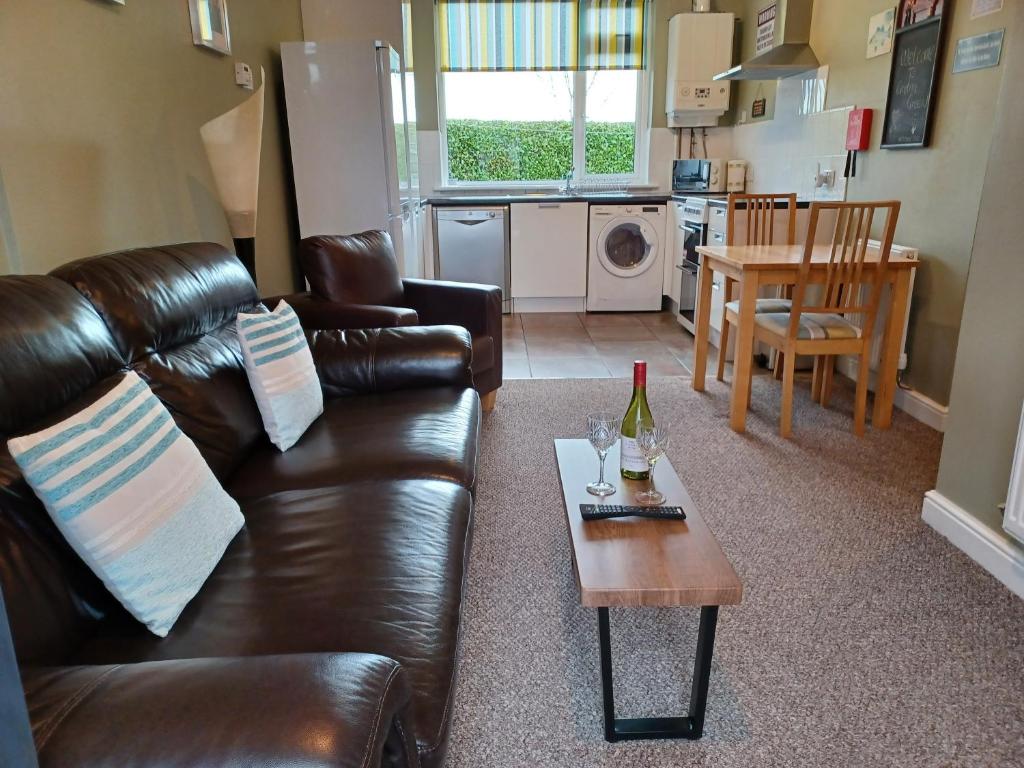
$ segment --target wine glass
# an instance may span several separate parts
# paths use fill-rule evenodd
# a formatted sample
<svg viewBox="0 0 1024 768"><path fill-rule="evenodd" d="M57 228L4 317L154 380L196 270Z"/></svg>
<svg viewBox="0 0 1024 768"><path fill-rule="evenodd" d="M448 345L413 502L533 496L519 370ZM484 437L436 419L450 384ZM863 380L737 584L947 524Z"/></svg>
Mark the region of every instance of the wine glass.
<svg viewBox="0 0 1024 768"><path fill-rule="evenodd" d="M616 492L616 487L610 483L605 481L604 474L606 456L608 451L619 438L619 416L611 412L597 412L587 415L587 438L596 451L599 458L600 468L598 481L587 484L587 490L590 494L601 497L607 496Z"/></svg>
<svg viewBox="0 0 1024 768"><path fill-rule="evenodd" d="M639 426L636 441L639 452L647 460L649 471L649 488L635 494L635 499L641 506L657 506L665 503L665 496L655 488L654 473L656 463L664 454L669 442L669 429L663 425L655 425L650 428Z"/></svg>

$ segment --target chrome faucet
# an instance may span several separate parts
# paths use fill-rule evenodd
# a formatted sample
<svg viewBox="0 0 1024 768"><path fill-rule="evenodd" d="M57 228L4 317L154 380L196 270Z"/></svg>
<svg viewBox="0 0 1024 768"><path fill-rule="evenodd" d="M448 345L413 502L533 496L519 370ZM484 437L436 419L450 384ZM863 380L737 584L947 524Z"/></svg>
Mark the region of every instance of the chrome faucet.
<svg viewBox="0 0 1024 768"><path fill-rule="evenodd" d="M568 196L573 195L575 191L573 183L575 168L571 167L567 172L563 180L563 185L560 191L563 194Z"/></svg>

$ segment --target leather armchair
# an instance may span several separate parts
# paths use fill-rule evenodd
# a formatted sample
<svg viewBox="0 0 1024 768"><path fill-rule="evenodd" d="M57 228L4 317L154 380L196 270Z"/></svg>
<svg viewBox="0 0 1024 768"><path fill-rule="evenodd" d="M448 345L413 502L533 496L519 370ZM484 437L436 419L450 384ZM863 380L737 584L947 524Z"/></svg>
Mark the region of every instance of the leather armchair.
<svg viewBox="0 0 1024 768"><path fill-rule="evenodd" d="M306 238L300 244L299 261L312 291L284 297L293 307L307 329L349 329L422 325L458 325L469 331L472 341L472 365L473 385L479 393L485 411L493 407L496 391L502 385L502 358L501 289L495 286L400 278L390 236L384 231L375 230L347 236L321 236Z"/></svg>

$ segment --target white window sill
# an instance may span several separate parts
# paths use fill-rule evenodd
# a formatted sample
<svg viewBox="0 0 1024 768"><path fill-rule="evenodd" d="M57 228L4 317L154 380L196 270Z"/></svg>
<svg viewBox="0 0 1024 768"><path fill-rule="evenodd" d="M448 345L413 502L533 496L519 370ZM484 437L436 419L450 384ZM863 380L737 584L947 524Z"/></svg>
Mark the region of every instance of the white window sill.
<svg viewBox="0 0 1024 768"><path fill-rule="evenodd" d="M458 184L456 185L439 185L434 187L433 192L440 194L462 194L473 193L503 195L540 193L553 194L562 194L564 189L561 185L496 185L470 184ZM658 185L647 183L622 184L621 190L627 192L650 192L659 190ZM574 190L573 194L585 195L597 192Z"/></svg>

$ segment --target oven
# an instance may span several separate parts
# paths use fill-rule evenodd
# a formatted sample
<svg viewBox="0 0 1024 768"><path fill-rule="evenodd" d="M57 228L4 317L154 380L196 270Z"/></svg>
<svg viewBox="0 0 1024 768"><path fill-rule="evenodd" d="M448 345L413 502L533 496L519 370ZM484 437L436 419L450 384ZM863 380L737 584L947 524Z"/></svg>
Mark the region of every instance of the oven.
<svg viewBox="0 0 1024 768"><path fill-rule="evenodd" d="M708 232L706 199L696 198L687 198L684 202L678 203L677 218L676 246L674 255L675 265L680 283L679 298L679 323L693 334L698 291L698 282L700 258L696 248L707 243Z"/></svg>

